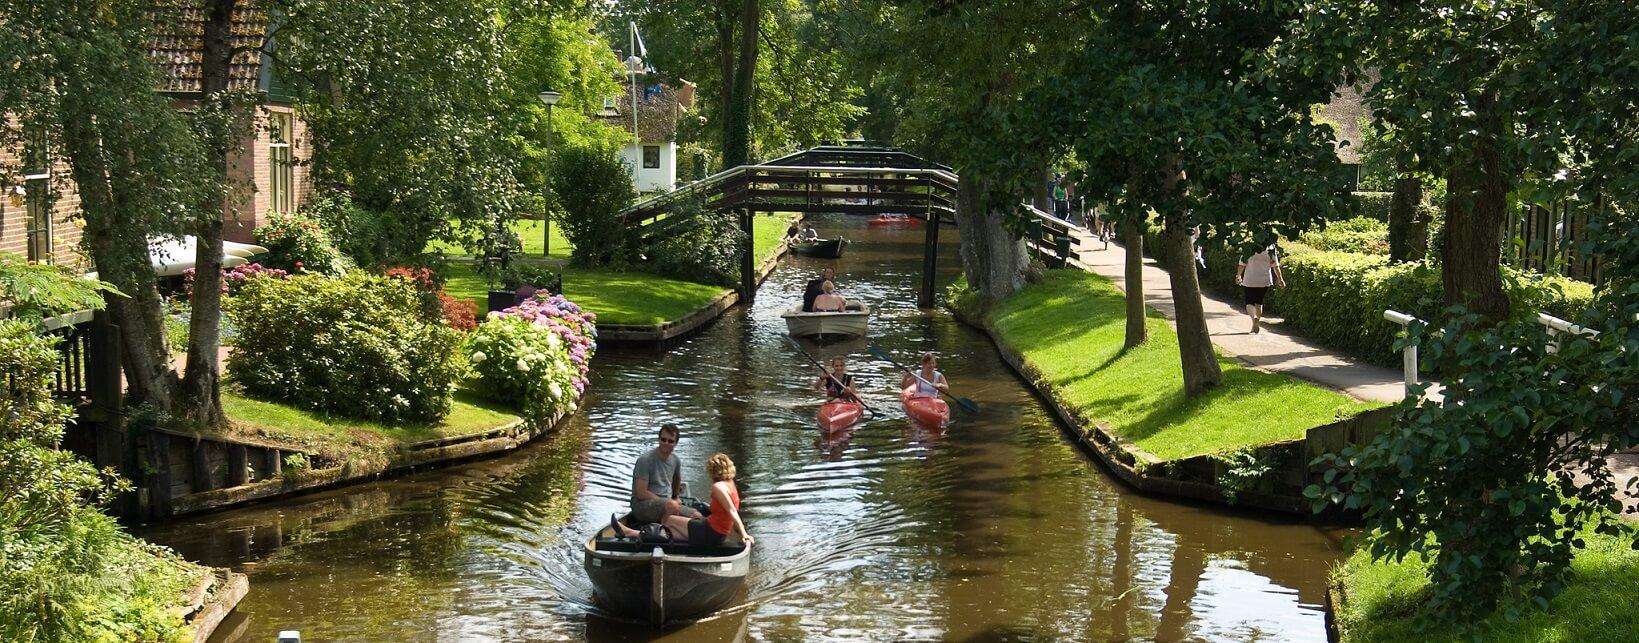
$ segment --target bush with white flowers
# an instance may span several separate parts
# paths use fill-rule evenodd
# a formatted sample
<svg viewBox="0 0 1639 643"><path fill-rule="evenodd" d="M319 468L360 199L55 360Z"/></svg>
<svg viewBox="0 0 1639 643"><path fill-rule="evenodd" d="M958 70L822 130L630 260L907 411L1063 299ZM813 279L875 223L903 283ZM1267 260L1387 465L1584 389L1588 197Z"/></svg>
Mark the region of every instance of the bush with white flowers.
<svg viewBox="0 0 1639 643"><path fill-rule="evenodd" d="M592 320L576 306L558 295L530 299L517 307L492 314L467 337L466 352L476 378L472 387L488 398L516 405L532 422L546 422L560 413L573 412L586 383L587 363L595 347Z"/></svg>

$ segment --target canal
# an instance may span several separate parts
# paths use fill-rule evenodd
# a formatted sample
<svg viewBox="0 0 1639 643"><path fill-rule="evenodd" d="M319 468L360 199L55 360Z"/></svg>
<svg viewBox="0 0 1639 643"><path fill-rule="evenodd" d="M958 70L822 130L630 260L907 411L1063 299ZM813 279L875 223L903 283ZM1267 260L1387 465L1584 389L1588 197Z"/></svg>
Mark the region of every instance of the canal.
<svg viewBox="0 0 1639 643"><path fill-rule="evenodd" d="M1110 478L1066 442L1050 413L1013 375L984 336L939 312L914 308L921 261L921 229L870 230L860 218L818 219L820 232L853 239L843 260L785 259L748 308L740 308L668 352L603 350L597 357L584 409L560 432L505 457L170 523L141 532L194 560L249 573L252 589L216 640L268 641L280 630L300 629L307 641L541 640L661 638L675 640L1128 640L1322 640L1325 571L1340 556L1336 533L1282 520L1139 497ZM696 490L706 485L703 460L721 450L738 462L746 523L758 540L745 604L712 619L660 632L600 616L581 565L581 542L625 505L632 465L666 420L684 427L678 453ZM899 412L893 367L870 360L863 341L823 347L815 355L847 354L878 417L833 440L819 439L811 371L785 342L780 310L799 299L803 284L823 263L836 265L844 294L869 300L876 308L869 341L908 359L921 350L937 350L954 388L983 407L980 416L961 416L941 434L912 428ZM955 234L945 233L939 284L958 275Z"/></svg>

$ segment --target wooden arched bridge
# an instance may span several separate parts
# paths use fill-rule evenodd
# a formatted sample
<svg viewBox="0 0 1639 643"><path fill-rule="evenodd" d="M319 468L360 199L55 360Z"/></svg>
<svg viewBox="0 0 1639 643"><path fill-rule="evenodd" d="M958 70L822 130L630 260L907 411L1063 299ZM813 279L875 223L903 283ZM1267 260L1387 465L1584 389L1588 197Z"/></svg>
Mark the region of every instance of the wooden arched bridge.
<svg viewBox="0 0 1639 643"><path fill-rule="evenodd" d="M637 203L621 213L621 223L634 232L641 246L699 224L693 217L672 216L677 206L687 200L700 199L707 213L735 213L746 238L740 252L740 287L742 299L750 300L755 290L754 256L750 244L754 215L759 212L841 213L860 214L905 214L926 220L923 272L918 305L931 308L934 301L934 272L940 222L954 222L958 177L950 169L895 148L863 145L821 146L760 163L733 167L670 192Z"/></svg>

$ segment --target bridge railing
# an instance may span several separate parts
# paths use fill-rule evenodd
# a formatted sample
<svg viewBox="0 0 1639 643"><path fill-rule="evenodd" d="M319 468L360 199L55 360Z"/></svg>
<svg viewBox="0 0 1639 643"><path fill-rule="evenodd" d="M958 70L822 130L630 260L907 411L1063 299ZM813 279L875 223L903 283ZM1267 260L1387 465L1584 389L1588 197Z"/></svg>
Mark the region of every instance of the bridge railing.
<svg viewBox="0 0 1639 643"><path fill-rule="evenodd" d="M1077 234L1084 232L1084 228L1064 219L1059 218L1027 203L1021 203L1019 207L1025 211L1026 238L1027 246L1031 248L1034 255L1050 268L1061 268L1080 258L1078 253L1074 250Z"/></svg>

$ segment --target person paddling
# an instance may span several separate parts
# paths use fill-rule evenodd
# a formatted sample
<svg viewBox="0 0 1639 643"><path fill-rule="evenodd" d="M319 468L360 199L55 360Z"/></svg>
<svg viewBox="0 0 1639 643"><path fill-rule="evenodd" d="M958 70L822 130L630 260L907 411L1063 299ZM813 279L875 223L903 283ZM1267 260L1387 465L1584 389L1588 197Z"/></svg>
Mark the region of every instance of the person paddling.
<svg viewBox="0 0 1639 643"><path fill-rule="evenodd" d="M846 366L845 359L841 356L832 357L831 366L831 376L827 377L822 370L816 383L815 387L826 391L829 401L839 400L853 402L859 400L859 395L854 383L854 376L846 372Z"/></svg>
<svg viewBox="0 0 1639 643"><path fill-rule="evenodd" d="M920 359L920 369L914 374L907 372L902 379L901 388L908 388L914 384L916 389L912 397L928 397L937 398L941 391L948 392L949 386L944 375L937 369L937 357L932 351L922 353Z"/></svg>

